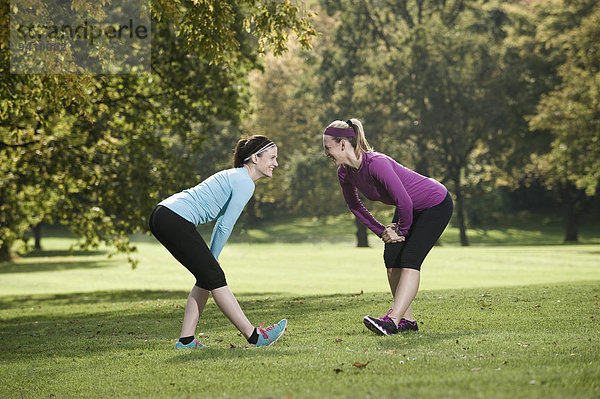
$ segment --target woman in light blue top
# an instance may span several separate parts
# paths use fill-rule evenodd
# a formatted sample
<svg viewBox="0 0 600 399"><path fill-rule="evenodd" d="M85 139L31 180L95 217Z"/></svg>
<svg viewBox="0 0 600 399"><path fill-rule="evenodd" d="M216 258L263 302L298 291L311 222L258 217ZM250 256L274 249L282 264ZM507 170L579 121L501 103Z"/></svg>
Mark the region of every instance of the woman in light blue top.
<svg viewBox="0 0 600 399"><path fill-rule="evenodd" d="M266 346L276 341L284 332L287 324L285 319L276 324L266 328L255 328L246 317L233 294L228 287L224 273L219 264L218 258L241 212L254 193L255 181L263 177L271 177L277 162L277 146L265 136L256 135L246 139L239 140L234 155L233 164L234 168L221 171L211 176L196 186L175 194L160 202L150 217L150 228L153 234L173 256L195 276L196 282L188 297L180 339L176 345L176 349L193 348L205 348L194 337L196 326L210 293L221 310L247 339L249 343L258 346ZM209 247L196 230L197 225L206 223L216 220Z"/></svg>

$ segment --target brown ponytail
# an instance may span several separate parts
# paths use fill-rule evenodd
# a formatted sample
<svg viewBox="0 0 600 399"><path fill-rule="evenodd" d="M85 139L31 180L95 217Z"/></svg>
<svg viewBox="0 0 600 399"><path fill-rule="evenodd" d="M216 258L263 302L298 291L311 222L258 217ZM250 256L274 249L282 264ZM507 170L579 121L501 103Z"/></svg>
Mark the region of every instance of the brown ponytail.
<svg viewBox="0 0 600 399"><path fill-rule="evenodd" d="M268 145L273 143L269 138L263 135L254 135L246 139L240 139L237 144L235 150L233 157L233 167L236 168L242 167L248 160L245 159ZM260 156L261 154L257 155Z"/></svg>

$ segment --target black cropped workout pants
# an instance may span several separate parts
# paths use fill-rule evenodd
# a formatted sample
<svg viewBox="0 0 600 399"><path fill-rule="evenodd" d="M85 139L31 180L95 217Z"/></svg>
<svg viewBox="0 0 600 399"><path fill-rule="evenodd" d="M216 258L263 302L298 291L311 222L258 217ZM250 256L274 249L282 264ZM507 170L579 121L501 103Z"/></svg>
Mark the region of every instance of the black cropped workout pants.
<svg viewBox="0 0 600 399"><path fill-rule="evenodd" d="M165 206L157 205L150 217L149 224L151 232L166 249L184 266L193 274L196 279L195 285L206 290L213 290L227 285L224 272L194 225Z"/></svg>
<svg viewBox="0 0 600 399"><path fill-rule="evenodd" d="M386 268L408 268L420 270L422 263L443 232L450 220L453 210L453 202L450 193L447 193L445 199L439 204L430 208L413 212L413 222L406 236L404 242L385 244L384 253L384 260ZM393 218L393 224L398 221L397 210Z"/></svg>

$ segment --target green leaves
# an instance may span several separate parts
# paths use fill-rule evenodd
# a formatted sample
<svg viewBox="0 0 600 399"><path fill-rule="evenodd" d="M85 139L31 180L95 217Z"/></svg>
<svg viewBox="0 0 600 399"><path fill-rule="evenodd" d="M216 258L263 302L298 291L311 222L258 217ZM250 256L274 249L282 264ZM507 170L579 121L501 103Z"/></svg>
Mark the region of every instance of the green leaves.
<svg viewBox="0 0 600 399"><path fill-rule="evenodd" d="M3 73L0 90L3 100L0 109L0 208L0 252L6 256L13 241L23 239L30 225L43 221L64 223L79 237L82 248L96 248L101 242L127 253L134 251L127 238L132 232L147 230L147 219L152 209L161 198L198 182L200 173L212 172L213 163L197 168L197 151L206 149L207 139L219 126L230 124L230 130L236 133L240 113L247 101L247 73L258 64L257 55L273 44L278 53L284 50L288 30L307 37L315 36L307 15L289 2L261 1L202 1L153 0L152 73L123 75L9 75L10 58L7 50L0 55L0 69ZM67 13L101 16L105 2L90 3L74 0L65 5ZM19 15L27 12L35 19L34 11L47 9L39 0L31 0L18 6ZM7 21L9 9L0 8L0 19ZM249 32L243 28L243 20L252 20ZM3 37L2 46L8 44L8 37Z"/></svg>
<svg viewBox="0 0 600 399"><path fill-rule="evenodd" d="M547 185L554 186L558 182L570 182L580 189L584 189L588 196L594 196L600 177L600 103L598 95L598 85L600 81L600 46L595 38L600 37L600 7L589 8L589 1L574 5L569 9L556 9L553 17L562 22L560 31L554 31L556 35L551 43L557 52L564 56L564 60L557 70L561 82L556 88L542 98L536 109L536 113L529 118L531 129L551 132L553 141L549 152L536 160Z"/></svg>

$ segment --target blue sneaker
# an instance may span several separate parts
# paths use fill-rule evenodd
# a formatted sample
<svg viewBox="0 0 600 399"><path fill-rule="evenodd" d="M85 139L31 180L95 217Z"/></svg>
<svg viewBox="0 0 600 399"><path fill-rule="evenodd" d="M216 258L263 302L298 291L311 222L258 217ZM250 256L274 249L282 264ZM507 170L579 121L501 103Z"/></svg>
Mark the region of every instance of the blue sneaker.
<svg viewBox="0 0 600 399"><path fill-rule="evenodd" d="M198 339L194 339L193 341L186 345L185 345L179 341L175 344L175 349L202 349L207 347L196 340Z"/></svg>
<svg viewBox="0 0 600 399"><path fill-rule="evenodd" d="M269 327L263 329L264 323L258 328L259 337L257 343L253 346L259 347L268 346L278 340L285 331L287 326L287 320L283 318L280 322Z"/></svg>

